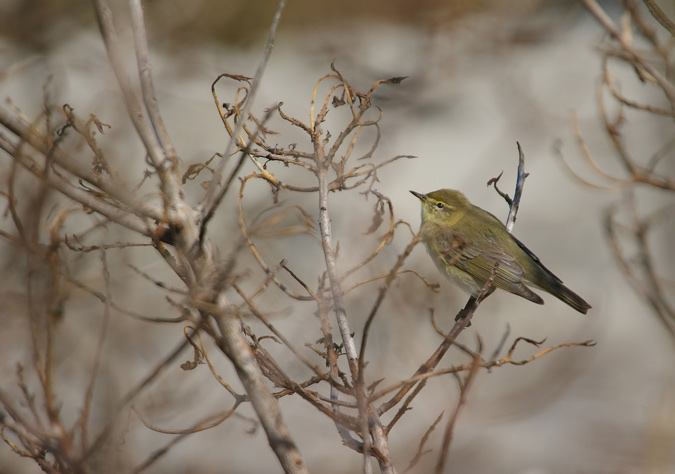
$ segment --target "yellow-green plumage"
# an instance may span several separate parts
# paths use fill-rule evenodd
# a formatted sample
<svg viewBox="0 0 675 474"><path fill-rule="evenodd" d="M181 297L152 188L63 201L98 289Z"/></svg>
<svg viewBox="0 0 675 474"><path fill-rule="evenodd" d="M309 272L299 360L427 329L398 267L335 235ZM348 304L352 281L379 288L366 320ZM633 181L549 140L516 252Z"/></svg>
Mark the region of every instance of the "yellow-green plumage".
<svg viewBox="0 0 675 474"><path fill-rule="evenodd" d="M506 227L492 214L470 203L461 192L448 189L442 189L425 195L410 191L422 201L422 237L432 258L441 272L471 296L477 298L496 265L495 276L489 291L499 288L539 304L545 303L541 297L529 289L527 285L533 285L551 294L578 311L585 314L592 307L579 296L563 285L562 281L546 268L536 256L507 231Z"/></svg>

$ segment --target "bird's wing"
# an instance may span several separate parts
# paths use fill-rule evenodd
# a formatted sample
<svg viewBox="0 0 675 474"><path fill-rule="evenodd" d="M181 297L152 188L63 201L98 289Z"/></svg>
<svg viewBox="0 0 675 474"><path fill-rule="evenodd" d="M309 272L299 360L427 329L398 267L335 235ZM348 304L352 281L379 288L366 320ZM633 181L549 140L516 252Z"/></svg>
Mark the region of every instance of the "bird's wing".
<svg viewBox="0 0 675 474"><path fill-rule="evenodd" d="M455 234L454 236L449 236L447 240L440 243L442 257L447 264L453 265L471 275L480 287L489 279L494 267L498 264L495 274L493 285L501 289L523 297L536 303L542 304L543 300L535 293L530 290L523 282L525 271L513 256L503 251L498 245L487 240L483 241L480 246L475 246L468 242L463 241L460 235Z"/></svg>
<svg viewBox="0 0 675 474"><path fill-rule="evenodd" d="M488 245L481 248L468 246L462 253L462 257L458 262L458 266L483 282L488 280L496 264L498 266L495 272L494 285L507 291L512 291L522 283L525 272L522 266L517 263L514 257L506 253L495 245Z"/></svg>

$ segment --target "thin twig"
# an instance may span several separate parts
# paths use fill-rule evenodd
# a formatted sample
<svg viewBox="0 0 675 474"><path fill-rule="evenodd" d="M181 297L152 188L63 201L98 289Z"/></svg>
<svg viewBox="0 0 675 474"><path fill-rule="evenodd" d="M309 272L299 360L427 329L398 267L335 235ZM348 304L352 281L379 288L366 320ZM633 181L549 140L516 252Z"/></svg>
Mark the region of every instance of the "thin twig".
<svg viewBox="0 0 675 474"><path fill-rule="evenodd" d="M454 428L460 411L466 402L466 398L472 383L476 376L481 365L481 358L479 354L476 354L468 374L465 378L460 389L460 397L456 404L449 421L444 432L441 451L436 466L436 474L442 474L447 463L451 441L452 441Z"/></svg>
<svg viewBox="0 0 675 474"><path fill-rule="evenodd" d="M101 34L107 49L109 60L118 83L123 93L125 99L124 103L127 108L128 115L134 125L139 136L143 142L155 169L159 172L164 168L163 164L165 157L159 141L153 132L151 127L147 122L139 101L129 80L129 76L125 70L122 54L113 20L112 11L105 0L94 0L94 10ZM161 173L161 178L167 175Z"/></svg>
<svg viewBox="0 0 675 474"><path fill-rule="evenodd" d="M490 276L484 285L481 292L477 298L470 297L465 306L456 316L454 325L434 353L420 366L412 377L410 382L405 382L392 398L380 405L377 410L380 415L386 412L401 401L405 395L409 392L416 383L414 380L423 375L432 371L438 364L459 335L469 323L473 315L480 304L488 295L492 283L495 277L498 264L492 270ZM387 431L390 431L393 426L394 420L387 425Z"/></svg>
<svg viewBox="0 0 675 474"><path fill-rule="evenodd" d="M407 474L418 463L422 456L431 452L431 450L423 450L430 436L435 429L438 424L441 420L445 412L441 412L441 413L433 423L429 427L421 439L419 444L418 449L415 455L411 460L408 467L406 469L402 474Z"/></svg>
<svg viewBox="0 0 675 474"><path fill-rule="evenodd" d="M508 217L505 225L508 231L512 232L516 220L525 180L529 174L525 172L525 164L523 151L519 142L517 142L517 146L519 154L519 162L513 203L510 207Z"/></svg>
<svg viewBox="0 0 675 474"><path fill-rule="evenodd" d="M312 363L304 356L300 352L267 318L257 307L253 302L241 289L238 285L233 284L233 287L238 294L243 298L252 314L258 318L300 361L313 371L321 378L325 380L329 379L328 375L322 371L319 367Z"/></svg>
<svg viewBox="0 0 675 474"><path fill-rule="evenodd" d="M669 32L671 36L675 37L675 25L665 14L654 0L643 0L649 11L654 18Z"/></svg>
<svg viewBox="0 0 675 474"><path fill-rule="evenodd" d="M103 345L108 328L110 317L112 296L110 285L110 275L107 263L105 251L101 251L101 261L103 269L103 274L105 290L104 314L98 341L97 341L93 365L88 386L85 395L80 423L81 439L82 451L86 451L88 442L87 427L89 420L89 415L93 393L94 386L98 373L101 358L103 350Z"/></svg>
<svg viewBox="0 0 675 474"><path fill-rule="evenodd" d="M186 348L190 345L187 339L184 339L139 382L120 399L116 406L116 410L118 413L126 407L132 401L154 380L179 357ZM97 452L110 435L114 427L114 416L113 419L105 425L96 438L89 446L88 450L82 455L82 461L84 461Z"/></svg>
<svg viewBox="0 0 675 474"><path fill-rule="evenodd" d="M143 11L143 8L140 0L130 0L129 5L131 16L131 22L134 38L134 43L136 52L137 64L144 103L155 134L167 158L175 165L177 160L176 151L171 141L168 133L165 127L160 113L151 72L152 68L150 63Z"/></svg>
<svg viewBox="0 0 675 474"><path fill-rule="evenodd" d="M136 407L132 407L133 411L147 428L160 433L177 434L172 439L159 449L155 450L145 461L140 464L131 472L134 474L139 474L149 467L169 451L173 447L188 436L194 433L213 428L230 418L236 411L241 402L237 401L229 410L221 414L216 415L212 415L195 423L191 428L183 430L163 430L147 423L138 411Z"/></svg>
<svg viewBox="0 0 675 474"><path fill-rule="evenodd" d="M269 441L271 447L286 474L303 474L309 472L284 420L278 404L268 389L263 374L242 334L241 320L235 315L226 313L225 301L218 305L223 305L223 309L216 319L222 337L216 341L219 347L228 357L232 361L240 380L244 386Z"/></svg>
<svg viewBox="0 0 675 474"><path fill-rule="evenodd" d="M364 474L371 472L370 461L370 445L369 428L370 424L367 412L367 398L363 382L359 375L359 362L353 335L349 327L343 295L344 295L338 276L335 250L332 239L331 221L328 209L328 188L327 169L321 156L317 156L317 165L321 166L317 176L319 183L319 224L321 235L321 239L335 315L337 320L338 326L345 349L354 386L360 420L362 420L361 428L364 445L363 450L364 461L363 459Z"/></svg>
<svg viewBox="0 0 675 474"><path fill-rule="evenodd" d="M675 110L675 86L660 73L638 52L631 45L611 19L597 2L596 0L581 0L588 9L608 32L616 39L624 50L631 55L637 64L638 64L653 77L664 92L670 103L671 108Z"/></svg>
<svg viewBox="0 0 675 474"><path fill-rule="evenodd" d="M216 193L216 188L223 171L228 158L235 150L238 137L247 118L255 97L259 88L262 78L270 57L274 44L278 27L280 23L282 13L286 4L286 0L279 0L276 11L269 30L262 57L255 74L245 102L241 111L240 119L236 124L225 151L223 154L224 159L217 165L214 175L200 204L197 211L203 218L214 213L214 209L219 203ZM242 164L240 163L237 168Z"/></svg>
<svg viewBox="0 0 675 474"><path fill-rule="evenodd" d="M379 289L377 298L372 307L364 327L360 351L359 354L360 372L365 369L364 365L366 346L371 325L394 280L399 273L399 271L414 248L422 239L418 232L413 238L404 251L398 257L394 265L387 275L383 286Z"/></svg>
<svg viewBox="0 0 675 474"><path fill-rule="evenodd" d="M48 185L74 201L82 204L122 226L149 237L153 236L157 227L155 223L141 218L114 205L99 199L95 194L89 192L85 189L76 186L52 173L45 174L44 169L12 143L0 135L0 147L13 157L22 166L35 176L46 181Z"/></svg>

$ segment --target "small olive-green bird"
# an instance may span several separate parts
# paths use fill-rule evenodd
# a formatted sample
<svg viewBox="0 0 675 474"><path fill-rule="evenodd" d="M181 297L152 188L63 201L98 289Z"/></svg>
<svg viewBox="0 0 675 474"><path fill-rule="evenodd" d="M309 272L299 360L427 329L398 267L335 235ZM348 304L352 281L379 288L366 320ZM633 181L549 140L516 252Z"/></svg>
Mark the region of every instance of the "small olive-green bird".
<svg viewBox="0 0 675 474"><path fill-rule="evenodd" d="M460 191L441 189L425 195L414 191L409 191L422 201L422 238L430 255L441 272L450 280L474 298L478 297L496 265L494 280L488 290L489 294L499 288L539 304L544 304L544 300L526 285L535 286L551 294L578 311L585 314L592 306L568 288L522 243L508 232L505 226L492 214L470 203Z"/></svg>

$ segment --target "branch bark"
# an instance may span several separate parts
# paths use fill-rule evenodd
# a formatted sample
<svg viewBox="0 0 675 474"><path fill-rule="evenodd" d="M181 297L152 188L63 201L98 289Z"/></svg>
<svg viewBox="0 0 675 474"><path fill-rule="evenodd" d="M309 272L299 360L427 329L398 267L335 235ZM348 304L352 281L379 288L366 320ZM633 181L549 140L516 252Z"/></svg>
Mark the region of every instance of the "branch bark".
<svg viewBox="0 0 675 474"><path fill-rule="evenodd" d="M619 43L624 50L632 56L635 62L652 76L663 90L670 103L671 110L675 112L675 86L652 66L646 59L634 49L611 19L602 8L595 0L581 0L587 8L596 18L600 23Z"/></svg>
<svg viewBox="0 0 675 474"><path fill-rule="evenodd" d="M303 474L309 472L299 451L285 423L277 402L268 389L266 381L254 356L243 335L241 321L235 314L227 314L226 310L215 317L222 336L217 342L219 347L232 362L253 406L267 436L269 444L279 460L286 474ZM223 307L222 302L219 306Z"/></svg>

